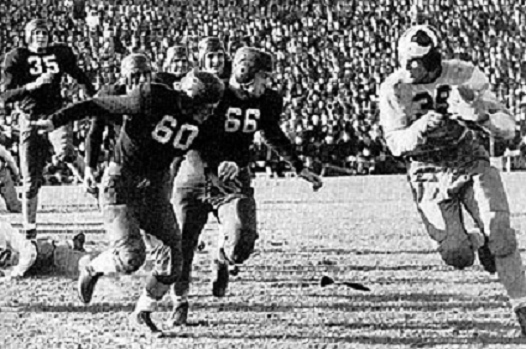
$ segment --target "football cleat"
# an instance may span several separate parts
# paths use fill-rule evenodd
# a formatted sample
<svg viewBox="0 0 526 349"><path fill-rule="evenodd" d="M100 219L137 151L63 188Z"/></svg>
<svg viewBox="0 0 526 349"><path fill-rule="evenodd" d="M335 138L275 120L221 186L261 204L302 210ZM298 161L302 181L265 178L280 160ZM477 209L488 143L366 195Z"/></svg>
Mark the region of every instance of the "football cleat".
<svg viewBox="0 0 526 349"><path fill-rule="evenodd" d="M521 329L521 333L523 337L526 337L526 306L524 307L520 307L515 309L515 312Z"/></svg>
<svg viewBox="0 0 526 349"><path fill-rule="evenodd" d="M91 271L89 266L80 266L79 264L80 270L79 278L77 284L77 289L79 298L85 305L90 303L97 283L99 279L102 275L101 273L95 273Z"/></svg>
<svg viewBox="0 0 526 349"><path fill-rule="evenodd" d="M174 326L183 326L187 324L187 321L189 309L189 303L187 302L181 302L176 305L172 313L169 321L169 325Z"/></svg>
<svg viewBox="0 0 526 349"><path fill-rule="evenodd" d="M163 334L161 330L154 323L151 318L151 312L145 311L137 311L139 312L134 312L130 314L129 319L130 326L141 332L145 332L159 336Z"/></svg>
<svg viewBox="0 0 526 349"><path fill-rule="evenodd" d="M228 286L229 280L229 271L228 264L220 261L214 261L212 270L213 274L213 278L211 283L212 285L212 292L213 296L218 297L225 297Z"/></svg>
<svg viewBox="0 0 526 349"><path fill-rule="evenodd" d="M485 237L485 241L483 245L478 249L478 255L480 263L486 271L487 271L491 274L495 274L497 270L496 267L496 263L494 254L491 251L488 244L488 239L489 238Z"/></svg>

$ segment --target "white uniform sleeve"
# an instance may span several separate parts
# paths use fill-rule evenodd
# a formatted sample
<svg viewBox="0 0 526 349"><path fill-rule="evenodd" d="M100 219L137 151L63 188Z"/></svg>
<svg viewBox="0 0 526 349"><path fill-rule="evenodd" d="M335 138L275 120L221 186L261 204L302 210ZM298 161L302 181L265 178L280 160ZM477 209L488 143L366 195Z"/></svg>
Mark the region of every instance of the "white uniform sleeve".
<svg viewBox="0 0 526 349"><path fill-rule="evenodd" d="M459 92L465 101L470 102L475 110L475 114L478 119L477 121L490 132L491 135L498 138L511 139L515 136L515 118L506 107L503 103L502 104L490 89L490 85L484 73L475 67L470 78L458 87Z"/></svg>
<svg viewBox="0 0 526 349"><path fill-rule="evenodd" d="M394 156L402 156L416 150L420 145L424 144L425 140L424 134L426 125L418 120L409 125L410 118L405 112L402 105L396 95L393 87L383 83L380 89L380 99L379 103L380 113L380 123L383 128L387 145Z"/></svg>

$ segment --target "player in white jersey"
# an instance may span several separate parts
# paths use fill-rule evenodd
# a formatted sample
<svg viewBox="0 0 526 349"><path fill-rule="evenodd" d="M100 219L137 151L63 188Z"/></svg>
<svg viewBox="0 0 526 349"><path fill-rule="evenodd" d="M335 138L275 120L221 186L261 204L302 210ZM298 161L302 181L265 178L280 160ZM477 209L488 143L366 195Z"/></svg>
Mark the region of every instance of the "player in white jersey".
<svg viewBox="0 0 526 349"><path fill-rule="evenodd" d="M0 280L4 279L18 278L33 274L38 274L46 272L56 272L73 276L78 272L78 266L84 256L88 256L84 249L84 233L77 234L72 240L60 242L47 238L38 238L34 240L28 240L7 222L0 221ZM89 257L85 260L88 261Z"/></svg>
<svg viewBox="0 0 526 349"><path fill-rule="evenodd" d="M408 161L408 177L419 212L430 237L437 242L439 252L446 264L462 269L473 265L477 250L482 265L490 273L497 272L500 280L506 289L512 305L518 317L523 335L526 335L526 282L515 232L510 226L510 212L506 193L498 170L490 165L489 140L505 141L515 137L515 118L495 97L484 74L471 63L458 60L441 60L439 37L435 29L425 24L409 28L400 38L398 50L401 67L384 81L380 89L380 119L388 146L394 156L404 156ZM469 213L478 228L478 232L468 233L464 224L462 206Z"/></svg>

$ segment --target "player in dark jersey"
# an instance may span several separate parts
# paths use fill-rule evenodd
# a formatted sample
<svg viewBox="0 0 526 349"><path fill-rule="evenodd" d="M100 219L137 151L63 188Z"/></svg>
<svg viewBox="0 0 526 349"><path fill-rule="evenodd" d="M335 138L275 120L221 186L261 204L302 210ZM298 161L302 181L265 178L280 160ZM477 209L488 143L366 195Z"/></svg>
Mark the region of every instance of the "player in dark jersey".
<svg viewBox="0 0 526 349"><path fill-rule="evenodd" d="M92 96L95 91L87 76L79 67L74 54L70 47L62 44L50 44L50 30L47 23L41 19L29 21L25 28L25 40L28 46L15 48L6 55L4 77L4 91L1 96L5 102L17 102L16 109L19 114L21 134L20 138L21 172L23 179L23 224L27 238L36 238L36 218L39 188L42 184L42 174L45 163L48 158L49 142L53 145L56 158L66 162L76 175L82 176L84 171L82 159L78 155L73 145L72 130L71 125L65 125L51 134L47 137L38 134L28 127L29 121L45 118L63 105L64 101L61 95L61 88L60 84L63 76L67 74L74 78L88 96Z"/></svg>
<svg viewBox="0 0 526 349"><path fill-rule="evenodd" d="M184 46L177 45L170 47L167 51L167 56L163 66L163 71L155 73L154 82L162 83L176 90L180 88L180 81L188 72L192 68L189 60L187 48Z"/></svg>
<svg viewBox="0 0 526 349"><path fill-rule="evenodd" d="M150 315L157 301L161 300L170 287L179 277L181 268L181 234L166 191L169 184L169 169L174 158L185 153L199 133L199 125L212 114L223 93L224 85L214 74L192 70L182 81L181 91L175 91L161 84L143 83L127 95L119 96L96 97L73 105L57 112L48 120L37 121L32 124L38 129L50 130L73 120L78 120L90 115L103 115L111 120L119 120L126 115L116 146L114 159L105 171L101 187L101 199L106 229L110 242L110 248L93 259L81 273L78 283L79 296L84 303L90 303L97 281L102 275L112 273L132 273L141 267L146 258L146 249L140 230L154 236L162 242L164 247L158 254L155 267L131 317L135 324L156 333L160 332L151 319Z"/></svg>
<svg viewBox="0 0 526 349"><path fill-rule="evenodd" d="M92 119L89 130L86 136L85 147L85 157L86 169L84 177L84 183L88 192L98 196L97 179L99 171L99 161L105 133L106 131L106 139L114 143L116 140L122 125L123 119L114 119L110 124L104 115L95 115ZM144 54L138 53L134 53L125 57L121 63L120 80L114 84L103 86L97 93L97 97L112 96L120 96L125 95L134 89L141 83L140 78L147 80L152 80L152 73L151 62Z"/></svg>
<svg viewBox="0 0 526 349"><path fill-rule="evenodd" d="M267 88L268 80L272 71L272 55L254 48L244 47L237 51L233 63L233 73L220 105L216 110L216 116L203 125L203 131L193 150L187 154L187 159L183 162L176 178L174 205L183 236L183 270L181 279L175 286L175 302L177 306L170 320L174 326L186 324L188 311L188 294L192 261L200 234L207 221L209 212L213 211L218 218L220 225L220 232L217 255L213 264L212 291L214 296L221 297L225 295L229 277L229 266L235 266L247 260L253 250L258 236L256 228L256 206L249 167L252 160L250 149L254 139L254 133L260 130L267 144L291 164L299 176L312 183L315 190L322 186L321 179L304 167L293 146L280 127L280 121L283 105L282 97L274 90ZM202 144L199 140L207 141Z"/></svg>

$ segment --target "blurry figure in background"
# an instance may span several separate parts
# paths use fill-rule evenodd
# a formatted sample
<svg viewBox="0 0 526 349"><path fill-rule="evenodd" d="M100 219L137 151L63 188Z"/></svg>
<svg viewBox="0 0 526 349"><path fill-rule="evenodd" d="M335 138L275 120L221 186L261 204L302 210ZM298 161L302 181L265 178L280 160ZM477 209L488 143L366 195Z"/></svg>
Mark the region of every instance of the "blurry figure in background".
<svg viewBox="0 0 526 349"><path fill-rule="evenodd" d="M20 177L19 170L15 160L9 151L4 146L0 144L0 194L4 200L8 211L12 213L22 213L22 204L18 197L15 185L18 181Z"/></svg>
<svg viewBox="0 0 526 349"><path fill-rule="evenodd" d="M389 76L382 84L380 90L380 119L388 146L394 156L404 156L408 162L408 178L418 210L430 237L437 242L440 255L447 264L461 270L473 265L477 250L480 263L491 274L497 273L508 294L510 302L518 318L522 333L526 336L526 281L515 231L510 225L510 210L505 189L498 170L490 165L490 139L504 142L515 137L515 119L490 90L490 85L485 75L471 63L458 60L442 60L441 45L436 29L426 25L413 26L401 35L398 50L401 68ZM462 208L467 210L478 228L477 232L467 233Z"/></svg>
<svg viewBox="0 0 526 349"><path fill-rule="evenodd" d="M206 37L199 41L198 46L198 65L200 69L217 75L223 82L228 83L231 72L231 63L226 54L224 43L217 37Z"/></svg>
<svg viewBox="0 0 526 349"><path fill-rule="evenodd" d="M84 250L85 237L83 233L76 234L71 240L60 242L47 238L38 238L34 240L28 240L8 223L2 221L0 224L0 278L18 278L30 275L39 275L43 273L56 272L73 276L78 275L78 268L84 257L90 255ZM86 257L83 261L87 262L90 257Z"/></svg>
<svg viewBox="0 0 526 349"><path fill-rule="evenodd" d="M180 89L180 84L181 80L191 69L187 47L185 46L176 45L171 47L167 50L167 56L163 65L163 71L155 73L154 82L161 83L175 89Z"/></svg>

